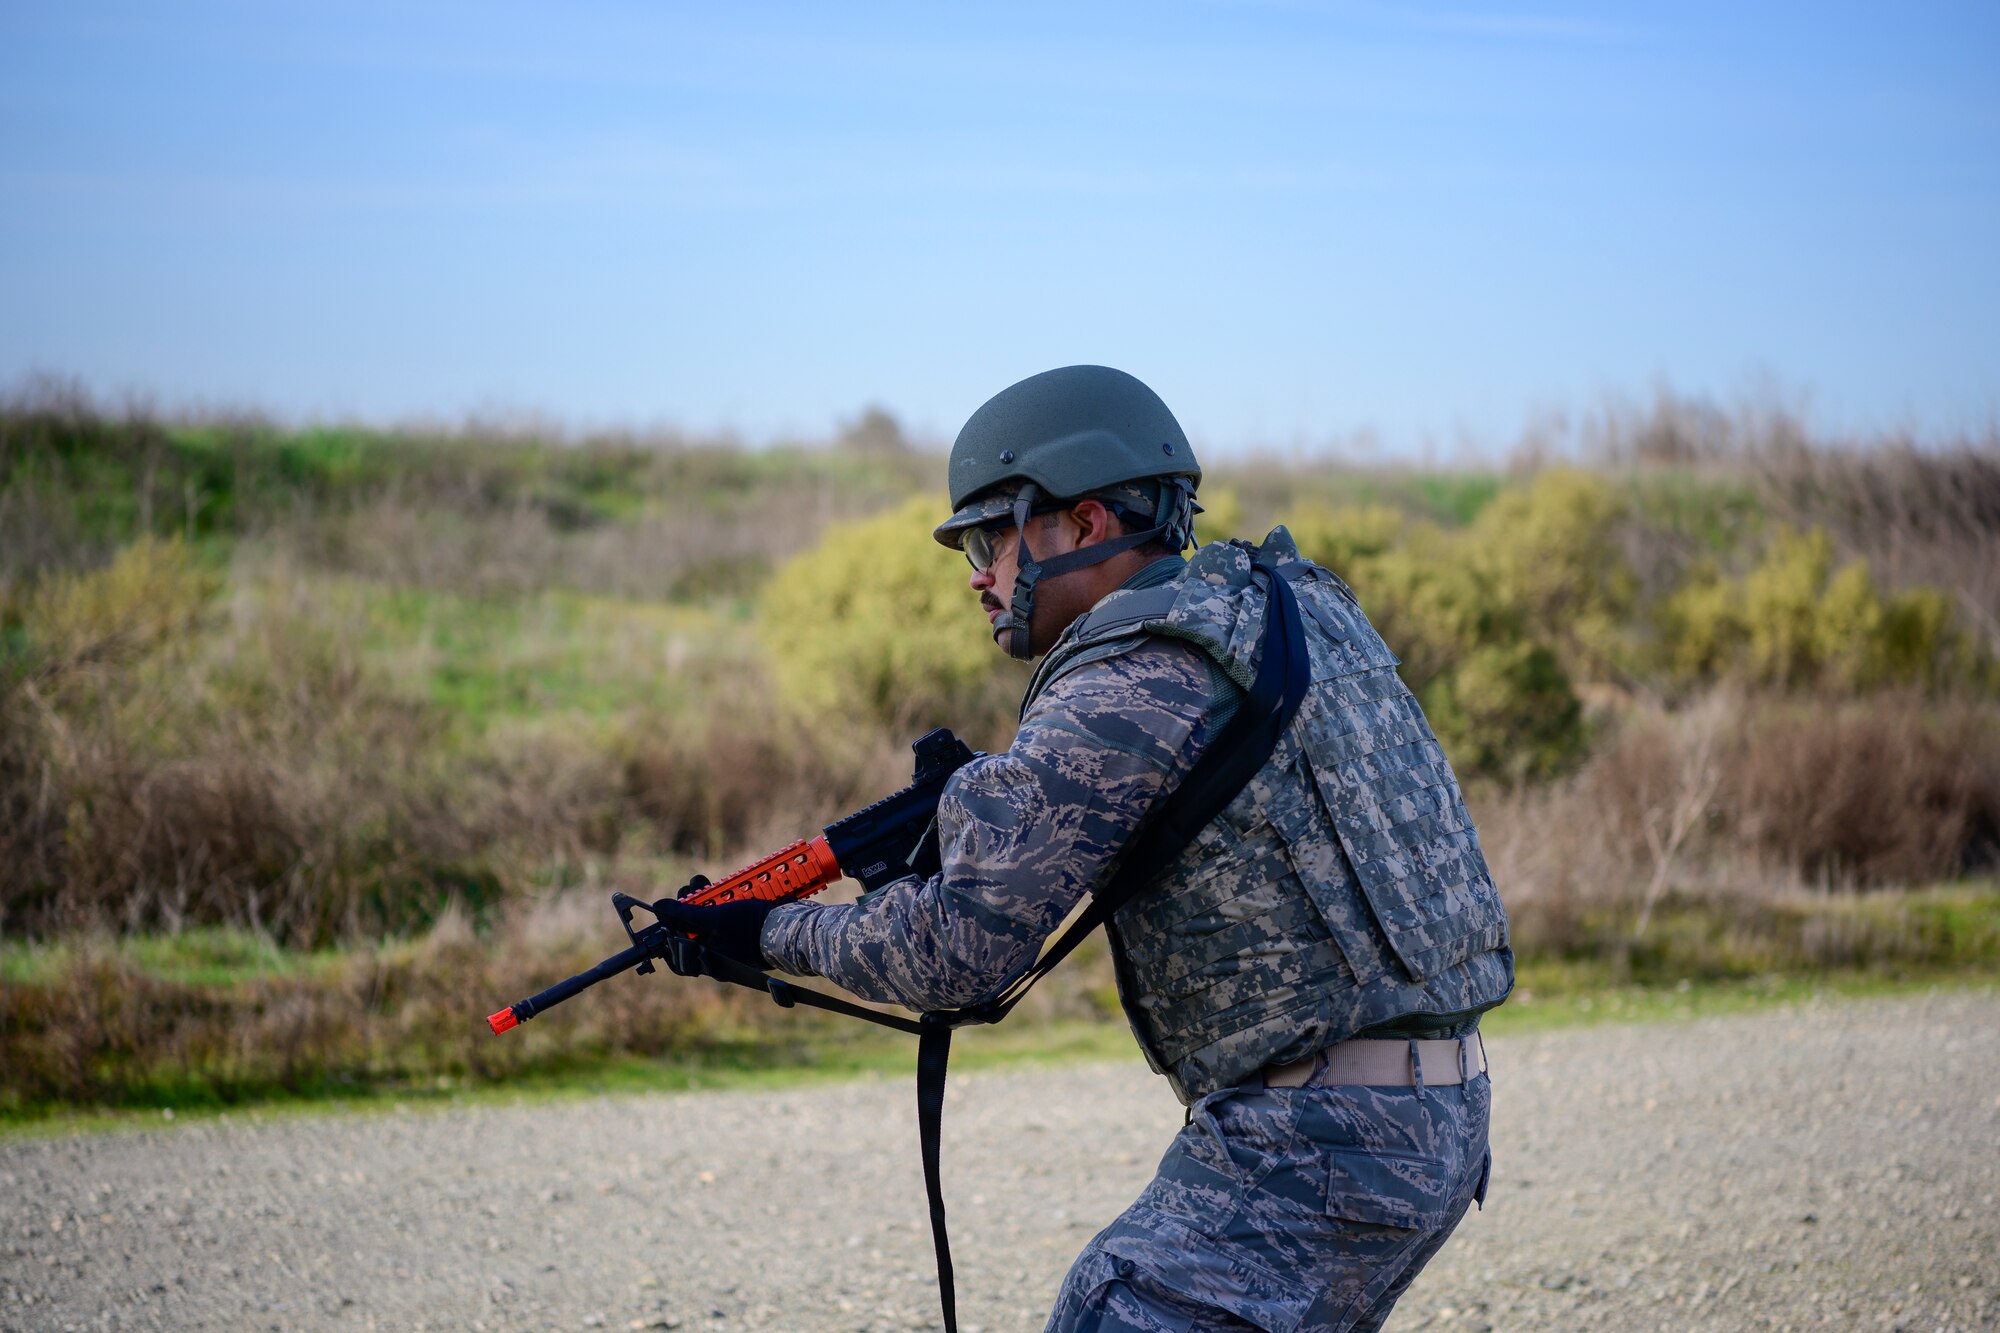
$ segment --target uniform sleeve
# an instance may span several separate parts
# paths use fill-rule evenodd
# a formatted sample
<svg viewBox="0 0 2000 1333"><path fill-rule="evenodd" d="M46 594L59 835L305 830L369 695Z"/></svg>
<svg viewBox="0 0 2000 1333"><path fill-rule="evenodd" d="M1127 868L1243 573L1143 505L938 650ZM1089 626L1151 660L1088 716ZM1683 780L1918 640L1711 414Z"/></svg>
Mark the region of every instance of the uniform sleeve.
<svg viewBox="0 0 2000 1333"><path fill-rule="evenodd" d="M1200 653L1183 643L1150 637L1130 652L1079 667L1056 680L1037 699L1008 751L971 762L946 787L938 809L942 872L926 880L910 876L853 905L791 904L771 913L760 941L771 965L785 972L822 975L863 998L929 1011L972 1004L994 997L1032 965L1043 943L1085 894L1108 883L1120 852L1155 804L1180 782L1205 742L1210 678Z"/></svg>

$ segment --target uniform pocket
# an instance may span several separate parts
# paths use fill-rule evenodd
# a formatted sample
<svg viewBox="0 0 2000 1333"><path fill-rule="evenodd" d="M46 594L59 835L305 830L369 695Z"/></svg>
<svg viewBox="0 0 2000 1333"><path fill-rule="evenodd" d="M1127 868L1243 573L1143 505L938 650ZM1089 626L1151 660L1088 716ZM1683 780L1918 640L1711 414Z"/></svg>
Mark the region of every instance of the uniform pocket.
<svg viewBox="0 0 2000 1333"><path fill-rule="evenodd" d="M1170 1293L1151 1290L1146 1282L1134 1282L1139 1275L1136 1262L1092 1248L1079 1257L1066 1280L1064 1291L1049 1324L1065 1333L1186 1333L1193 1325L1196 1312Z"/></svg>
<svg viewBox="0 0 2000 1333"><path fill-rule="evenodd" d="M1442 1159L1356 1148L1330 1150L1326 1206L1328 1215L1351 1223L1416 1231L1437 1227L1447 1218L1453 1190L1453 1172L1450 1164Z"/></svg>
<svg viewBox="0 0 2000 1333"><path fill-rule="evenodd" d="M1313 1293L1285 1279L1243 1253L1223 1246L1173 1219L1157 1215L1145 1218L1143 1231L1127 1225L1099 1237L1090 1259L1108 1261L1106 1280L1123 1282L1135 1297L1162 1312L1160 1317L1186 1315L1192 1323L1203 1311L1220 1311L1267 1333L1295 1333L1310 1306Z"/></svg>

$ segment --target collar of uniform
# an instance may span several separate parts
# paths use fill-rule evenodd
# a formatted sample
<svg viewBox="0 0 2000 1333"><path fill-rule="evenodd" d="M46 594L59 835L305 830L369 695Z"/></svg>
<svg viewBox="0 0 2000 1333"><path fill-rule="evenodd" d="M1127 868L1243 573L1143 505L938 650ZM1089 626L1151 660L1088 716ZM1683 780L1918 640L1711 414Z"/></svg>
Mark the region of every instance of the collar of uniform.
<svg viewBox="0 0 2000 1333"><path fill-rule="evenodd" d="M1167 583L1179 577L1187 567L1186 559L1177 554L1170 554L1159 558L1137 571L1120 586L1121 590L1143 589Z"/></svg>

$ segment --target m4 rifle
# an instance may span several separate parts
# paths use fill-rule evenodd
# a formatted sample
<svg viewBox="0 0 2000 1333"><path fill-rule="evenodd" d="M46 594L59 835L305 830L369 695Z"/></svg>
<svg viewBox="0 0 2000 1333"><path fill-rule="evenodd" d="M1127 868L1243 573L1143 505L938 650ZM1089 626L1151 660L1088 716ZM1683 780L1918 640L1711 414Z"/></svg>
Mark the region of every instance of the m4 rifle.
<svg viewBox="0 0 2000 1333"><path fill-rule="evenodd" d="M948 730L939 728L914 741L914 774L912 784L830 825L817 836L794 843L714 882L698 875L676 898L691 905L719 904L748 899L788 902L809 896L846 877L867 891L908 875L930 875L940 868L935 814L946 782L961 766L978 756ZM648 902L617 891L611 899L632 946L588 969L489 1016L489 1025L496 1035L507 1031L601 981L635 967L642 974L654 972L653 959L665 960L686 947L688 937L658 922L634 927L633 910L654 911Z"/></svg>

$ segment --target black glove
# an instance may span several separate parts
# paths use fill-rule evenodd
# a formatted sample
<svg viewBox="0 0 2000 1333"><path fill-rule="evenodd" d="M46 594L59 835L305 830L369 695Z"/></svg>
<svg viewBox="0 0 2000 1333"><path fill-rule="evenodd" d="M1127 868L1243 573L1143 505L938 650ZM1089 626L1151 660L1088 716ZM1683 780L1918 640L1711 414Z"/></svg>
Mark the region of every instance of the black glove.
<svg viewBox="0 0 2000 1333"><path fill-rule="evenodd" d="M761 933L766 919L778 903L769 900L752 898L727 903L697 906L666 898L656 902L652 909L659 921L674 930L691 934L708 950L759 971L766 970L770 966L761 949ZM680 960L668 959L671 969L683 975L694 975L680 964L691 960L684 957ZM684 956L694 951L680 951Z"/></svg>

